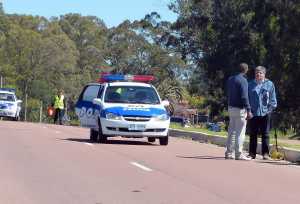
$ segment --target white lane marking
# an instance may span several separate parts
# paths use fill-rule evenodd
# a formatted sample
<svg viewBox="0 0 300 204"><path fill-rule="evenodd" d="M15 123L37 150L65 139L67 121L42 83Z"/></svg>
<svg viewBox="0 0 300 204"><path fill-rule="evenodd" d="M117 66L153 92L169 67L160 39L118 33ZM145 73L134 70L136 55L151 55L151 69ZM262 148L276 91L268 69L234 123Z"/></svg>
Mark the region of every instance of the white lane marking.
<svg viewBox="0 0 300 204"><path fill-rule="evenodd" d="M56 134L57 132L57 134L61 132L59 131L55 131Z"/></svg>
<svg viewBox="0 0 300 204"><path fill-rule="evenodd" d="M44 126L43 128L45 129L48 128Z"/></svg>
<svg viewBox="0 0 300 204"><path fill-rule="evenodd" d="M93 144L89 143L83 143L86 145L91 146L95 146Z"/></svg>
<svg viewBox="0 0 300 204"><path fill-rule="evenodd" d="M130 162L131 164L137 167L142 169L142 170L150 172L153 171L153 170L136 162Z"/></svg>

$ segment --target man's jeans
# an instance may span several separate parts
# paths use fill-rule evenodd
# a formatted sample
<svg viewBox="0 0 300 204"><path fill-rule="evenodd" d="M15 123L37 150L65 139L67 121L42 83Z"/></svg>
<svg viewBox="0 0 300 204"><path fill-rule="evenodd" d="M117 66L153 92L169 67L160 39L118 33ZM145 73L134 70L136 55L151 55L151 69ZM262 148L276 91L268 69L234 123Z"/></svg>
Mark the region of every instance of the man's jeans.
<svg viewBox="0 0 300 204"><path fill-rule="evenodd" d="M228 136L226 144L226 149L225 156L232 155L233 151L233 138L235 138L235 156L238 157L242 154L244 140L245 138L245 134L247 121L246 118L247 114L246 109L242 109L233 107L229 107L228 109L230 121L228 131Z"/></svg>

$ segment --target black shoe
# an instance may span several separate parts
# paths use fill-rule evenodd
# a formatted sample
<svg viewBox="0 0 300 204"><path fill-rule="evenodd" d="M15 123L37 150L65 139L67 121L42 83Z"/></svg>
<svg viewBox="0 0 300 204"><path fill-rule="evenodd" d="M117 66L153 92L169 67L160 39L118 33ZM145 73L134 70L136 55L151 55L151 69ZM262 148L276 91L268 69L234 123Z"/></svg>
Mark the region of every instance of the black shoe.
<svg viewBox="0 0 300 204"><path fill-rule="evenodd" d="M248 157L252 157L250 158L255 159L256 157L257 156L253 154L249 154Z"/></svg>
<svg viewBox="0 0 300 204"><path fill-rule="evenodd" d="M263 160L272 160L268 154L264 154L263 156Z"/></svg>

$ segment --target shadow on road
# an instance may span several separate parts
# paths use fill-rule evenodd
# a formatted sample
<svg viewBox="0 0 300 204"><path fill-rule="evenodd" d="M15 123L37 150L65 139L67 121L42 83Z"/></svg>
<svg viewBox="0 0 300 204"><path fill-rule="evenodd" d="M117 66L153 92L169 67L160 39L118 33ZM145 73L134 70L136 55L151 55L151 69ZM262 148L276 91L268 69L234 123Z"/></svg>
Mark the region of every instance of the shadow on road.
<svg viewBox="0 0 300 204"><path fill-rule="evenodd" d="M123 145L142 145L153 146L157 146L157 144L147 142L143 141L126 140L110 140L108 139L106 143L107 144Z"/></svg>
<svg viewBox="0 0 300 204"><path fill-rule="evenodd" d="M142 145L153 146L157 146L157 144L147 142L143 141L126 140L119 140L113 139L115 140L110 140L108 139L105 144L122 145ZM85 143L89 143L96 145L102 145L104 144L96 143L91 143L92 142L88 139L71 138L66 138L68 139L58 139L61 140L74 142Z"/></svg>
<svg viewBox="0 0 300 204"><path fill-rule="evenodd" d="M73 142L86 143L91 143L89 139L82 139L74 138L60 139L58 137L58 140L69 141Z"/></svg>
<svg viewBox="0 0 300 204"><path fill-rule="evenodd" d="M190 159L196 159L211 160L223 160L226 158L222 157L210 156L175 156L179 158Z"/></svg>
<svg viewBox="0 0 300 204"><path fill-rule="evenodd" d="M300 164L300 162L294 163L289 162L281 160L281 161L272 160L268 161L255 159L256 160L251 160L257 163L268 164L282 166L299 166ZM225 158L224 157L208 156L177 156L179 155L175 156L179 158L190 159L194 159L211 160L225 160Z"/></svg>
<svg viewBox="0 0 300 204"><path fill-rule="evenodd" d="M281 160L281 161L272 160L268 161L260 160L255 160L255 162L265 164L269 164L281 166L299 166L300 164L300 163L293 163Z"/></svg>

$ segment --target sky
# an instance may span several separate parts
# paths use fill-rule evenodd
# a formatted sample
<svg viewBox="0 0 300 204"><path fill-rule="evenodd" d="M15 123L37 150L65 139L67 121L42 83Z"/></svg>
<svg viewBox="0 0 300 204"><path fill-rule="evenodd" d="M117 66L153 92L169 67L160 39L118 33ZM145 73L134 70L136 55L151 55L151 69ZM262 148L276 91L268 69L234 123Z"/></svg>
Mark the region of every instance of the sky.
<svg viewBox="0 0 300 204"><path fill-rule="evenodd" d="M112 27L118 25L127 19L131 21L143 19L145 15L155 11L159 13L162 20L165 20L173 22L176 20L176 14L169 10L167 5L172 0L0 0L3 4L4 9L5 13L10 14L17 14L36 15L43 16L49 18L54 16L58 17L65 14L70 13L78 13L84 16L90 15L98 17L103 20L108 27Z"/></svg>

